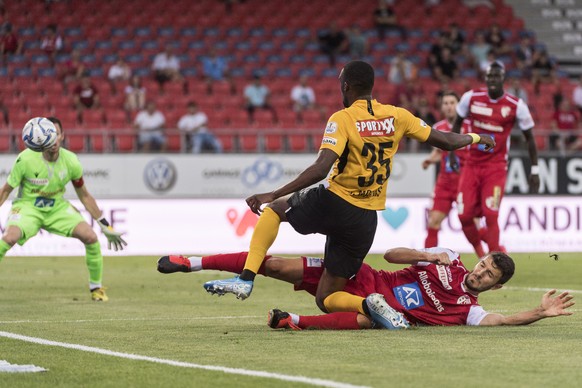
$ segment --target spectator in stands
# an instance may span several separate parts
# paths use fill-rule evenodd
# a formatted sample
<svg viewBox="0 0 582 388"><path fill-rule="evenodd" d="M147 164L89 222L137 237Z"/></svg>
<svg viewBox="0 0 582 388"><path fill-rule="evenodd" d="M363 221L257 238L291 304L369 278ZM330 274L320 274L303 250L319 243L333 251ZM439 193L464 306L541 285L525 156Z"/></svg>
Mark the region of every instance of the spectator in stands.
<svg viewBox="0 0 582 388"><path fill-rule="evenodd" d="M395 57L391 60L390 69L388 75L388 79L391 84L398 85L412 79L415 79L417 75L417 70L415 65L411 61L407 59L403 51L398 51Z"/></svg>
<svg viewBox="0 0 582 388"><path fill-rule="evenodd" d="M269 101L270 92L268 87L261 82L261 77L256 74L253 78L253 82L245 87L244 94L245 102L245 106L249 116L249 122L254 122L254 113L256 109L263 109L271 111L273 121L277 122L278 120L276 111Z"/></svg>
<svg viewBox="0 0 582 388"><path fill-rule="evenodd" d="M530 37L525 35L520 39L520 43L515 52L516 63L517 67L521 72L522 76L529 78L531 77L531 72L535 50L534 46L532 45Z"/></svg>
<svg viewBox="0 0 582 388"><path fill-rule="evenodd" d="M63 89L68 93L68 84L75 82L79 82L83 76L85 72L85 67L81 59L80 50L73 50L69 59L61 65L59 67L58 72L60 77L63 84Z"/></svg>
<svg viewBox="0 0 582 388"><path fill-rule="evenodd" d="M491 49L491 45L486 42L485 36L483 32L477 31L475 34L474 42L469 46L469 50L473 66L477 70L482 71L481 65L487 61L487 56Z"/></svg>
<svg viewBox="0 0 582 388"><path fill-rule="evenodd" d="M203 72L207 86L207 93L212 95L213 91L212 86L214 82L224 81L229 82L231 94L236 94L236 87L230 75L228 67L228 63L226 58L217 54L215 49L211 48L207 56L203 57L202 61L203 67Z"/></svg>
<svg viewBox="0 0 582 388"><path fill-rule="evenodd" d="M578 112L572 107L569 98L564 98L561 102L558 108L554 113L552 124L551 123L552 133L549 138L550 148L552 150L559 150L563 156L567 151L576 150L579 146L578 136L573 132L580 129L580 122Z"/></svg>
<svg viewBox="0 0 582 388"><path fill-rule="evenodd" d="M440 82L440 86L438 90L435 93L435 103L433 109L437 110L435 111L440 111L442 106L442 99L445 93L448 93L452 91L449 84L448 80L445 79Z"/></svg>
<svg viewBox="0 0 582 388"><path fill-rule="evenodd" d="M349 31L348 33L349 49L349 53L352 59L360 59L366 55L368 51L368 46L366 37L362 32L358 25L354 25Z"/></svg>
<svg viewBox="0 0 582 388"><path fill-rule="evenodd" d="M487 54L485 61L481 62L479 65L479 71L481 78L485 73L488 67L494 62L496 62L497 57L496 56L495 50L491 49Z"/></svg>
<svg viewBox="0 0 582 388"><path fill-rule="evenodd" d="M424 96L424 92L417 79L410 79L404 83L397 86L395 93L396 93L395 99L395 105L401 106L409 111L414 112L418 108L419 100Z"/></svg>
<svg viewBox="0 0 582 388"><path fill-rule="evenodd" d="M298 121L303 121L302 112L306 110L317 110L320 114L323 122L325 119L325 108L317 104L316 101L315 93L312 87L308 85L308 78L306 75L302 75L299 79L299 83L292 88L290 95L293 109L297 114Z"/></svg>
<svg viewBox="0 0 582 388"><path fill-rule="evenodd" d="M18 37L13 31L11 23L6 23L0 32L0 55L3 62L9 55L16 54L21 54L23 42Z"/></svg>
<svg viewBox="0 0 582 388"><path fill-rule="evenodd" d="M534 86L534 90L536 94L539 94L540 89L540 85L542 82L546 83L555 81L555 72L556 68L555 64L551 61L546 51L541 51L536 53L533 63L532 68L532 82Z"/></svg>
<svg viewBox="0 0 582 388"><path fill-rule="evenodd" d="M163 113L157 110L154 101L149 101L146 105L146 109L139 112L134 121L134 126L138 131L138 148L144 152L148 152L154 150L159 150L163 152L166 150L166 138L164 134L164 129L166 121Z"/></svg>
<svg viewBox="0 0 582 388"><path fill-rule="evenodd" d="M128 121L130 120L134 112L139 111L144 109L146 104L146 91L145 87L141 84L141 79L137 74L131 77L129 84L125 87L125 97L124 108L127 113Z"/></svg>
<svg viewBox="0 0 582 388"><path fill-rule="evenodd" d="M117 61L111 66L108 72L108 80L110 84L112 93L117 95L117 83L124 83L130 80L131 74L131 69L128 64L124 61L122 57L118 57Z"/></svg>
<svg viewBox="0 0 582 388"><path fill-rule="evenodd" d="M444 79L449 80L453 80L458 78L458 66L452 54L451 50L447 46L442 50L440 58L432 69L433 74L434 78L441 81Z"/></svg>
<svg viewBox="0 0 582 388"><path fill-rule="evenodd" d="M451 49L448 45L448 40L446 34L441 32L438 35L435 42L432 44L428 58L428 66L431 70L438 66L441 59L443 50L446 48Z"/></svg>
<svg viewBox="0 0 582 388"><path fill-rule="evenodd" d="M338 27L336 22L332 22L327 30L322 31L318 35L318 39L321 52L325 54L329 57L329 62L331 67L335 66L336 59L336 55L346 52L349 43L345 33L340 29Z"/></svg>
<svg viewBox="0 0 582 388"><path fill-rule="evenodd" d="M218 153L222 152L222 144L208 129L208 119L205 113L201 112L195 102L189 102L187 106L187 113L181 117L178 123L178 129L185 134L187 149L196 154L206 151Z"/></svg>
<svg viewBox="0 0 582 388"><path fill-rule="evenodd" d="M510 54L511 49L507 44L504 37L502 32L498 24L494 23L491 27L489 31L486 36L486 40L492 47L497 57Z"/></svg>
<svg viewBox="0 0 582 388"><path fill-rule="evenodd" d="M374 22L377 30L378 36L380 40L385 40L386 32L391 31L395 31L399 32L402 40L407 40L407 35L406 28L399 24L396 16L392 7L389 6L386 0L378 0L378 8L373 12Z"/></svg>
<svg viewBox="0 0 582 388"><path fill-rule="evenodd" d="M154 74L154 78L160 86L160 89L163 90L163 86L166 82L173 81L183 81L183 77L180 73L180 62L178 57L172 52L172 48L168 45L163 52L156 55L153 62L152 67Z"/></svg>
<svg viewBox="0 0 582 388"><path fill-rule="evenodd" d="M56 54L62 51L64 47L63 41L61 37L57 32L57 24L49 24L46 29L43 37L41 40L41 49L49 56L52 66L54 66Z"/></svg>
<svg viewBox="0 0 582 388"><path fill-rule="evenodd" d="M528 96L527 92L521 85L519 78L515 77L513 77L510 81L510 85L506 90L506 92L515 96L521 99L527 104L528 102Z"/></svg>
<svg viewBox="0 0 582 388"><path fill-rule="evenodd" d="M574 88L572 98L574 104L582 116L582 76L579 77L577 86Z"/></svg>
<svg viewBox="0 0 582 388"><path fill-rule="evenodd" d="M97 89L92 83L89 77L85 75L81 79L79 83L75 88L73 92L73 99L74 105L78 113L80 118L83 111L87 109L100 109L100 100L99 93Z"/></svg>
<svg viewBox="0 0 582 388"><path fill-rule="evenodd" d="M429 103L427 99L423 97L419 99L416 112L413 114L423 120L426 123L431 126L437 122L437 120L434 115L432 111Z"/></svg>
<svg viewBox="0 0 582 388"><path fill-rule="evenodd" d="M448 25L448 29L445 33L448 41L448 45L454 55L458 54L464 51L465 41L464 34L459 27L457 23L452 23Z"/></svg>
<svg viewBox="0 0 582 388"><path fill-rule="evenodd" d="M8 126L10 122L9 115L9 111L5 103L4 104L4 99L2 94L0 91L0 113L2 114L3 118L3 123L7 126Z"/></svg>

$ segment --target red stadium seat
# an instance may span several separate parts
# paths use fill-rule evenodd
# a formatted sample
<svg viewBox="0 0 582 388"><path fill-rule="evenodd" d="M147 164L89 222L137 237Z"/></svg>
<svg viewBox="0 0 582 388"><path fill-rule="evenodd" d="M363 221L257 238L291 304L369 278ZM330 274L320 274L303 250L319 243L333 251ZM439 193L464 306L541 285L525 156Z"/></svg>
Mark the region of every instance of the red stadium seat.
<svg viewBox="0 0 582 388"><path fill-rule="evenodd" d="M1 130L0 135L0 152L9 152L11 144L11 135L5 130Z"/></svg>
<svg viewBox="0 0 582 388"><path fill-rule="evenodd" d="M71 151L76 152L86 152L86 135L82 134L67 134L65 137L65 148Z"/></svg>
<svg viewBox="0 0 582 388"><path fill-rule="evenodd" d="M304 152L308 150L307 147L308 143L307 140L307 136L303 134L298 134L294 135L288 135L288 140L289 150L293 152Z"/></svg>
<svg viewBox="0 0 582 388"><path fill-rule="evenodd" d="M282 134L268 134L263 137L264 139L264 148L266 152L279 152L284 150L284 135Z"/></svg>
<svg viewBox="0 0 582 388"><path fill-rule="evenodd" d="M256 134L240 134L239 139L241 150L243 152L257 152L258 150L258 138Z"/></svg>

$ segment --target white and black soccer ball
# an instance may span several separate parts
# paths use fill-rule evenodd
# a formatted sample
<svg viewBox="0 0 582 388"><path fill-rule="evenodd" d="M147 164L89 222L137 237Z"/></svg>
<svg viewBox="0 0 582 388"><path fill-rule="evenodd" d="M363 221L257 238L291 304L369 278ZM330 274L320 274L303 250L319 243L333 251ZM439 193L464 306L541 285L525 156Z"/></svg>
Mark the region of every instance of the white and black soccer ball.
<svg viewBox="0 0 582 388"><path fill-rule="evenodd" d="M53 122L43 117L36 117L29 120L25 125L22 131L22 139L27 148L37 152L43 151L49 148L55 144L58 135L57 130Z"/></svg>

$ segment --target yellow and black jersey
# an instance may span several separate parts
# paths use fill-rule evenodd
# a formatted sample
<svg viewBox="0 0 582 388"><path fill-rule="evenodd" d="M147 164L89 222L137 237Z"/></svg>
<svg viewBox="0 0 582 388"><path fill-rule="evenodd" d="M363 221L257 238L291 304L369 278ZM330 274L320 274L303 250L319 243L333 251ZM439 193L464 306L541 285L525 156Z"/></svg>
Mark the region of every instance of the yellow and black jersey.
<svg viewBox="0 0 582 388"><path fill-rule="evenodd" d="M330 118L327 124L320 149L329 149L335 152L339 157L329 178L329 190L357 207L374 210L381 210L385 208L387 182L390 175L392 159L398 148L399 143L403 136L410 137L425 143L429 136L431 128L427 124L404 109L389 105L380 104L375 100L370 101L374 115L369 113L366 100L357 100L350 107L334 113Z"/></svg>

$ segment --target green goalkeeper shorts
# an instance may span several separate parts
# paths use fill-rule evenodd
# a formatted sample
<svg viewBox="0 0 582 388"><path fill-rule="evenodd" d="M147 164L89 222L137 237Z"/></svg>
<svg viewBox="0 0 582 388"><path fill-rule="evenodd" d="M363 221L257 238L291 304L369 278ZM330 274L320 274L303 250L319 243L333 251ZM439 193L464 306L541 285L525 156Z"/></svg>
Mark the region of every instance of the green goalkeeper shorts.
<svg viewBox="0 0 582 388"><path fill-rule="evenodd" d="M17 244L22 245L29 239L35 236L41 228L51 233L67 237L71 237L76 226L85 221L79 211L67 201L60 201L56 203L50 208L44 207L40 208L31 203L24 203L18 202L14 203L9 214L8 219L7 226L15 225L21 230L22 235Z"/></svg>

